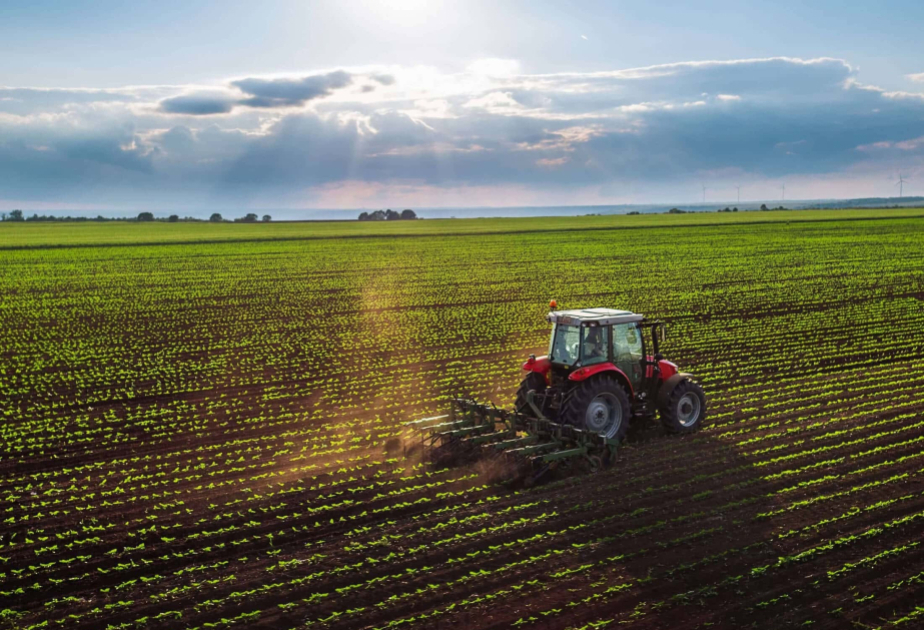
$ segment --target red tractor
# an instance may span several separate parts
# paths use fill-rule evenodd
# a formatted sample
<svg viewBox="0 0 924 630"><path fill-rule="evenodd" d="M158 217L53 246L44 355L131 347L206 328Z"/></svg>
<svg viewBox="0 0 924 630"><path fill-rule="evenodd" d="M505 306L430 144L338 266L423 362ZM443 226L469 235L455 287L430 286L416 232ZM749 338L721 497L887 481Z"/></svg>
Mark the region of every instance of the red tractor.
<svg viewBox="0 0 924 630"><path fill-rule="evenodd" d="M706 399L701 386L688 374L679 372L675 364L663 358L658 347L665 334L665 324L628 311L600 308L558 311L553 300L548 320L553 324L548 354L538 357L531 355L522 368L528 372L517 393L515 407L519 414L553 421L616 440L625 436L631 418L651 418L658 412L662 423L669 432L690 433L702 425L706 412Z"/></svg>

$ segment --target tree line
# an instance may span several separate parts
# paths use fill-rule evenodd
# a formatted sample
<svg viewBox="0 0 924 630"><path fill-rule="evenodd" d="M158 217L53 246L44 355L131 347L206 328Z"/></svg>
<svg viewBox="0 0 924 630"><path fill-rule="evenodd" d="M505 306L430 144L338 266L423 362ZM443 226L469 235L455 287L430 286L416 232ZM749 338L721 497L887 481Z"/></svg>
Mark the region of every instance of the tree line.
<svg viewBox="0 0 924 630"><path fill-rule="evenodd" d="M359 215L358 220L363 221L400 220L412 220L417 219L416 213L410 209L406 209L400 212L389 209L385 210L377 210L373 212L363 212Z"/></svg>
<svg viewBox="0 0 924 630"><path fill-rule="evenodd" d="M57 217L53 215L40 215L36 213L31 216L26 216L22 210L15 209L7 213L0 213L0 221L21 222L83 222L87 221L102 222L112 221L165 222L202 222L203 219L192 217L181 217L175 213L165 218L156 218L152 212L141 212L135 218L129 217L110 218L99 215L95 218L76 216L78 217L65 216ZM260 219L256 213L248 213L244 217L234 218L233 222L249 223L264 222L270 222L272 219L271 215L266 214ZM226 221L221 214L216 212L209 217L208 221L216 223Z"/></svg>

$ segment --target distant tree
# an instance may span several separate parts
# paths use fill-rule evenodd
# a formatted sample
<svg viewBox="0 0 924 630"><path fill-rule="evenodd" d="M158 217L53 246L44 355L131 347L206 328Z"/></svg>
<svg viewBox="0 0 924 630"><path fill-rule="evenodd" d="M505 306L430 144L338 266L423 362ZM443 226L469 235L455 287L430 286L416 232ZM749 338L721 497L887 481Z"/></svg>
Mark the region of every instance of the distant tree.
<svg viewBox="0 0 924 630"><path fill-rule="evenodd" d="M249 213L244 217L239 219L235 219L236 222L252 223L257 222L258 218L257 214L253 213Z"/></svg>
<svg viewBox="0 0 924 630"><path fill-rule="evenodd" d="M384 220L386 219L386 215L385 211L381 210L377 210L368 214L366 220L370 220L377 221Z"/></svg>
<svg viewBox="0 0 924 630"><path fill-rule="evenodd" d="M270 222L272 219L270 215L266 214L264 216L263 214L262 221L265 222Z"/></svg>
<svg viewBox="0 0 924 630"><path fill-rule="evenodd" d="M366 221L370 220L370 218L369 213L364 211L358 216L358 220L361 221Z"/></svg>
<svg viewBox="0 0 924 630"><path fill-rule="evenodd" d="M671 209L667 212L670 214L682 214L687 212L676 207Z"/></svg>
<svg viewBox="0 0 924 630"><path fill-rule="evenodd" d="M766 204L761 204L760 209L762 211L767 211L769 210Z"/></svg>
<svg viewBox="0 0 924 630"><path fill-rule="evenodd" d="M738 208L737 207L733 207L732 212L738 212Z"/></svg>
<svg viewBox="0 0 924 630"><path fill-rule="evenodd" d="M417 218L416 214L413 210L409 209L404 209L400 214L400 219L405 220L413 220Z"/></svg>
<svg viewBox="0 0 924 630"><path fill-rule="evenodd" d="M638 211L632 211L627 213L629 215L640 215L640 212Z"/></svg>
<svg viewBox="0 0 924 630"><path fill-rule="evenodd" d="M137 221L154 221L154 215L150 212L141 212L137 217Z"/></svg>
<svg viewBox="0 0 924 630"><path fill-rule="evenodd" d="M401 220L401 214L396 211L390 209L386 209L385 216L386 220Z"/></svg>
<svg viewBox="0 0 924 630"><path fill-rule="evenodd" d="M13 209L9 214L6 220L13 221L24 221L22 210L18 209Z"/></svg>
<svg viewBox="0 0 924 630"><path fill-rule="evenodd" d="M222 222L222 215L216 212L211 215L209 219L210 222Z"/></svg>
<svg viewBox="0 0 924 630"><path fill-rule="evenodd" d="M179 219L178 215L174 214L168 217L168 222L177 222L180 220Z"/></svg>

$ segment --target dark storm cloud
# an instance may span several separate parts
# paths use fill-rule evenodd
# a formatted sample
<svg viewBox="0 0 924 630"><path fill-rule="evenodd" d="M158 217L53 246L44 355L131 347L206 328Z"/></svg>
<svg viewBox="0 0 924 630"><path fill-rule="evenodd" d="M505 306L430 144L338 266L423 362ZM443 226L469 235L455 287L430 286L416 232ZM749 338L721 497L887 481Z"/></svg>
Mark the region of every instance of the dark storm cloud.
<svg viewBox="0 0 924 630"><path fill-rule="evenodd" d="M348 86L352 81L352 75L344 71L336 71L326 74L309 76L298 79L283 78L273 79L247 78L230 83L251 97L239 101L242 105L265 108L296 106L311 100L330 95L333 90Z"/></svg>
<svg viewBox="0 0 924 630"><path fill-rule="evenodd" d="M279 78L275 79L247 78L231 82L231 87L248 96L241 98L228 92L205 91L179 95L161 100L158 109L163 113L184 115L201 116L228 114L236 107L265 108L275 108L299 106L309 101L329 96L334 90L351 85L353 76L344 71L335 71L326 74L312 75L300 78Z"/></svg>
<svg viewBox="0 0 924 630"><path fill-rule="evenodd" d="M193 94L183 95L162 100L159 106L161 111L174 114L201 115L225 114L231 112L236 102L224 95L219 95L207 94Z"/></svg>

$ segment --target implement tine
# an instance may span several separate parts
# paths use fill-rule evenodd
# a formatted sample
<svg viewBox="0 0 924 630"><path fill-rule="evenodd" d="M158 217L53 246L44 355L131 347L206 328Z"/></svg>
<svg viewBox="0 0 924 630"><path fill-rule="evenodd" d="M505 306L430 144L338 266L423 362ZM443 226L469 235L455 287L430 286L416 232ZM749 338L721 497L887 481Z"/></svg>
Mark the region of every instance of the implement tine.
<svg viewBox="0 0 924 630"><path fill-rule="evenodd" d="M594 432L583 430L568 424L555 422L545 417L537 417L501 408L492 402L480 403L471 398L457 397L452 400L449 414L415 421L405 424L421 431L424 442L428 443L436 460L446 464L458 463L489 454L506 457L521 470L527 468L525 480L534 480L561 466L570 466L569 461L575 460L590 462L594 469L614 463L619 441L609 439Z"/></svg>

